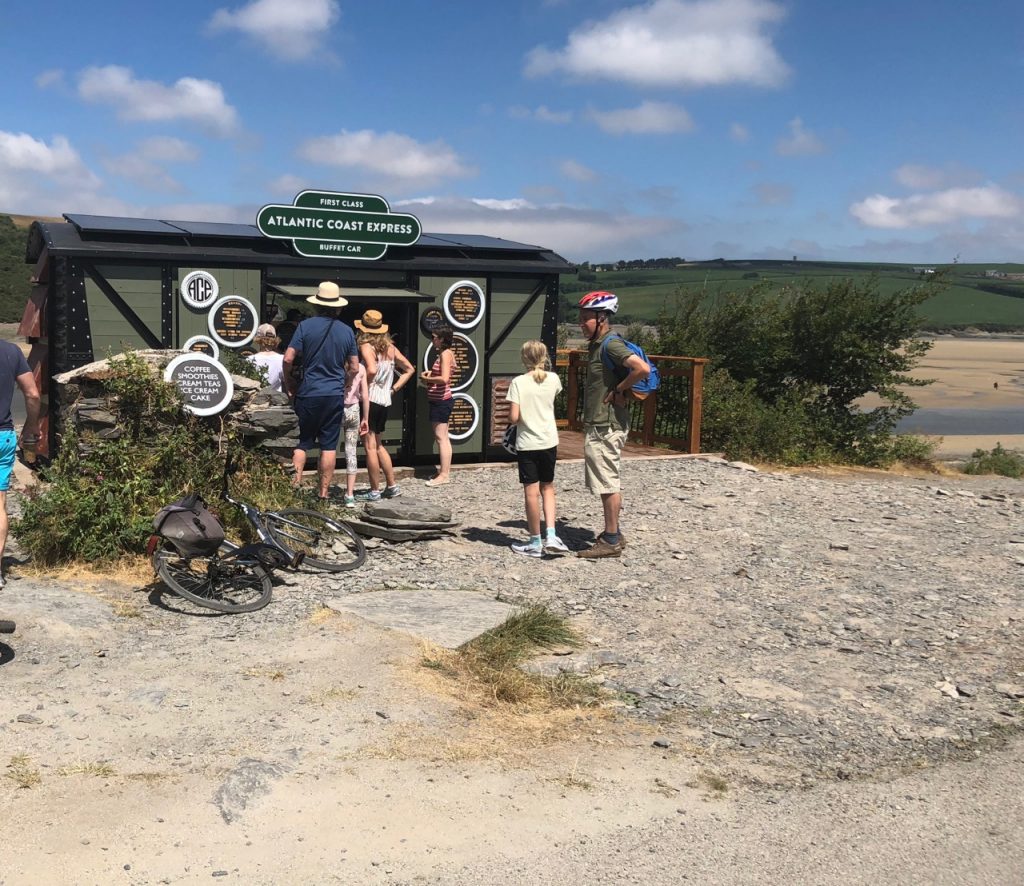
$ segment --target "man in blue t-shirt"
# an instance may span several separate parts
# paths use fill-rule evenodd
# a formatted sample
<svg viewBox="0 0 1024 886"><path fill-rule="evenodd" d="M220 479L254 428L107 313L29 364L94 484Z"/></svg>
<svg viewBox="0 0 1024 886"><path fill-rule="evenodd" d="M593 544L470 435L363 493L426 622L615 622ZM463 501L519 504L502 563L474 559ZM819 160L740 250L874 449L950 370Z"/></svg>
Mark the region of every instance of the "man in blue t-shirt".
<svg viewBox="0 0 1024 886"><path fill-rule="evenodd" d="M317 294L308 298L308 302L316 306L316 315L300 322L285 352L283 362L284 391L293 398L294 408L299 420L299 441L293 453L296 488L300 485L308 449L319 446L319 498L326 499L335 468L336 452L343 419L345 376L346 367L358 368L358 354L354 331L338 319L340 309L347 304L335 282L324 282L319 285ZM293 366L297 355L302 355L302 379L298 382L293 375Z"/></svg>
<svg viewBox="0 0 1024 886"><path fill-rule="evenodd" d="M17 441L11 411L14 390L16 386L22 391L26 405L26 418L23 428L22 444L27 449L33 452L38 442L40 402L38 387L21 349L11 342L0 341L0 589L5 585L2 569L2 560L8 534L7 496L17 448Z"/></svg>

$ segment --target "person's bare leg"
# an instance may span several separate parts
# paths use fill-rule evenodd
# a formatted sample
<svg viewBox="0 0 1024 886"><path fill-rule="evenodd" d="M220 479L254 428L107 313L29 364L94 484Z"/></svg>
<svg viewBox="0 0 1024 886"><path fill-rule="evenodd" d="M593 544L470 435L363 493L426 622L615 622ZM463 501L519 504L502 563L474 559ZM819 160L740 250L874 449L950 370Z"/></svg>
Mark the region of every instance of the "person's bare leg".
<svg viewBox="0 0 1024 886"><path fill-rule="evenodd" d="M601 496L604 515L605 529L605 534L617 534L619 530L619 516L621 508L621 493L608 493Z"/></svg>
<svg viewBox="0 0 1024 886"><path fill-rule="evenodd" d="M395 474L391 457L383 442L378 435L378 446L377 455L380 466L384 476L384 480L387 487L392 487L396 485L395 480Z"/></svg>
<svg viewBox="0 0 1024 886"><path fill-rule="evenodd" d="M337 454L335 450L322 451L319 460L319 494L321 498L327 497L331 480L334 474Z"/></svg>
<svg viewBox="0 0 1024 886"><path fill-rule="evenodd" d="M529 534L532 537L541 535L540 526L540 483L531 483L523 485L526 517Z"/></svg>
<svg viewBox="0 0 1024 886"><path fill-rule="evenodd" d="M449 477L452 459L452 446L448 434L448 423L433 423L434 434L438 449L440 462L438 472L438 479L448 479Z"/></svg>
<svg viewBox="0 0 1024 886"><path fill-rule="evenodd" d="M543 515L546 529L552 530L555 528L556 512L556 504L554 483L540 483L540 493L543 503Z"/></svg>
<svg viewBox="0 0 1024 886"><path fill-rule="evenodd" d="M379 489L380 483L380 475L381 467L379 454L381 444L380 435L372 431L367 433L365 438L366 462L366 467L371 490L375 490Z"/></svg>
<svg viewBox="0 0 1024 886"><path fill-rule="evenodd" d="M295 449L293 453L292 461L295 474L292 483L293 488L298 488L301 484L306 462L306 454L305 450Z"/></svg>
<svg viewBox="0 0 1024 886"><path fill-rule="evenodd" d="M7 491L0 491L0 577L2 577L2 562L9 530L9 521L7 511L6 499L7 495Z"/></svg>

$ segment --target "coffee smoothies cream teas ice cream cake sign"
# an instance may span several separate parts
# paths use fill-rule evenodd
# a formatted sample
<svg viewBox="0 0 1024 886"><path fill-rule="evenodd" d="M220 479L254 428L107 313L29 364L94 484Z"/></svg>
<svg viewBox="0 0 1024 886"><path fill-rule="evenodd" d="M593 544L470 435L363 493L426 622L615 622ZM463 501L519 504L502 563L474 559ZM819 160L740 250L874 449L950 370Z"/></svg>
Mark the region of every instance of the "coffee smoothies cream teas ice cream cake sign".
<svg viewBox="0 0 1024 886"><path fill-rule="evenodd" d="M392 212L386 200L376 195L315 191L303 191L297 195L292 205L272 204L262 207L257 216L257 228L266 237L291 241L296 253L309 257L330 257L363 260L375 260L384 256L389 246L411 246L419 240L421 233L420 221L414 215Z"/></svg>

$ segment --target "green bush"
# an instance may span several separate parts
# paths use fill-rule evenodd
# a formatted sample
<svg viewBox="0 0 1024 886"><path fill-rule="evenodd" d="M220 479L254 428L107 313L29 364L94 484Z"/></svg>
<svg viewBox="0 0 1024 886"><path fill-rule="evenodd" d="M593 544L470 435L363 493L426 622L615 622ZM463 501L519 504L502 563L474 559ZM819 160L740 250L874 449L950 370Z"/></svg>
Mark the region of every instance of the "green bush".
<svg viewBox="0 0 1024 886"><path fill-rule="evenodd" d="M217 510L225 446L231 446L240 469L231 482L234 493L262 507L282 506L291 497L289 480L279 465L262 452L245 450L236 444L229 420L201 419L183 410L177 388L161 379L131 352L112 360L113 374L105 383L121 434L115 439L101 439L93 435L65 435L57 458L43 473L44 484L26 498L20 519L12 526L23 548L41 565L115 560L125 555L141 553L151 532L152 517L162 506L195 489ZM248 528L235 509L227 505L219 513L229 532L246 537Z"/></svg>
<svg viewBox="0 0 1024 886"><path fill-rule="evenodd" d="M867 465L888 465L898 458L896 451L911 445L893 438L892 433L899 420L913 412L915 405L900 387L928 384L907 375L932 343L914 337L921 327L916 306L936 293L933 285L916 286L883 296L875 280L840 280L820 286L812 282L782 289L763 284L741 293L720 293L711 297L679 291L676 311L660 317L657 343L643 342L649 352L711 358L705 393L702 448L720 449L735 456L793 463L822 460ZM884 405L865 412L858 402L870 392L879 395Z"/></svg>
<svg viewBox="0 0 1024 886"><path fill-rule="evenodd" d="M994 449L988 451L977 449L962 469L964 473L973 475L994 474L1017 479L1024 477L1024 454L1017 450L1009 450L1002 447L1001 443L997 443Z"/></svg>

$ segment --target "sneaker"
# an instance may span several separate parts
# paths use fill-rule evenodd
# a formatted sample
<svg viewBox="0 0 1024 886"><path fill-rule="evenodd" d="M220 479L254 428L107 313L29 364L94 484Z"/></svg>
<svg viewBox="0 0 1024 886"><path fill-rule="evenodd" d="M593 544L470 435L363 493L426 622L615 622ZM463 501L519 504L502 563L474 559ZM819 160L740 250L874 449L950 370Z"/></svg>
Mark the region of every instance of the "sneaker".
<svg viewBox="0 0 1024 886"><path fill-rule="evenodd" d="M357 505L356 499L354 495L345 495L343 501L343 506L346 508L355 508Z"/></svg>
<svg viewBox="0 0 1024 886"><path fill-rule="evenodd" d="M546 538L543 544L544 551L548 553L569 553L571 549L557 536L552 536Z"/></svg>
<svg viewBox="0 0 1024 886"><path fill-rule="evenodd" d="M355 497L356 501L364 501L373 502L380 501L382 497L381 492L377 490L370 489L357 493Z"/></svg>
<svg viewBox="0 0 1024 886"><path fill-rule="evenodd" d="M527 543L525 544L513 544L509 547L517 554L534 558L541 558L543 554L543 550L541 546L536 544Z"/></svg>
<svg viewBox="0 0 1024 886"><path fill-rule="evenodd" d="M386 487L382 493L382 497L386 499L396 498L402 495L402 491L399 484L394 484L396 485Z"/></svg>
<svg viewBox="0 0 1024 886"><path fill-rule="evenodd" d="M600 535L594 545L577 553L577 557L585 559L593 559L613 557L620 557L622 552L623 546L622 542L613 545L609 543Z"/></svg>
<svg viewBox="0 0 1024 886"><path fill-rule="evenodd" d="M6 580L4 576L0 573L0 589L4 588L6 584Z"/></svg>

